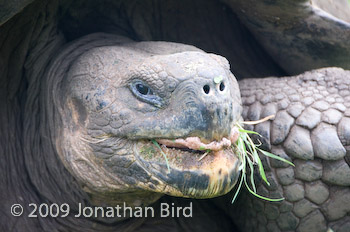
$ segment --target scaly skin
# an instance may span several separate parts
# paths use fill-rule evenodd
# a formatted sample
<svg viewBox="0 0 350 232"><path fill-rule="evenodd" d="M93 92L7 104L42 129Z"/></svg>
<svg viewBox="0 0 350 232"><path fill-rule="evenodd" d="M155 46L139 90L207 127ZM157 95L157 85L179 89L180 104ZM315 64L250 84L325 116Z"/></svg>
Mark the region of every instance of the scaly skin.
<svg viewBox="0 0 350 232"><path fill-rule="evenodd" d="M273 198L285 197L284 201L280 203L272 203L257 199L245 191L233 206L237 212L232 214L235 221L243 231L325 231L330 227L334 231L350 231L350 164L349 160L350 152L350 72L337 68L330 68L312 71L293 77L257 79L244 80L239 82L244 107L243 116L245 120L256 120L273 114L277 115L274 120L247 127L258 132L263 136L261 140L264 148L279 156L291 161L295 164L294 168L285 163L268 158L264 158L265 170L267 170L267 177L271 185L261 184L258 188L259 194Z"/></svg>
<svg viewBox="0 0 350 232"><path fill-rule="evenodd" d="M169 151L169 172L162 155L150 140L159 139L173 140L197 136L202 142L209 143L231 137L231 129L241 116L241 106L238 85L225 59L216 55L206 53L191 46L161 42L145 42L137 43L121 38L104 34L92 34L71 44L58 55L48 69L45 80L48 91L42 98L46 100L48 120L52 117L53 132L52 136L59 156L66 167L91 196L93 204L106 203L114 205L125 203L134 206L147 205L156 201L163 194L196 198L209 198L225 194L233 188L238 176L238 160L229 147L216 154L212 153L204 159L198 162L200 155L176 149ZM216 77L223 78L217 83L213 82ZM208 92L203 91L205 86L209 88ZM142 88L149 88L143 93Z"/></svg>

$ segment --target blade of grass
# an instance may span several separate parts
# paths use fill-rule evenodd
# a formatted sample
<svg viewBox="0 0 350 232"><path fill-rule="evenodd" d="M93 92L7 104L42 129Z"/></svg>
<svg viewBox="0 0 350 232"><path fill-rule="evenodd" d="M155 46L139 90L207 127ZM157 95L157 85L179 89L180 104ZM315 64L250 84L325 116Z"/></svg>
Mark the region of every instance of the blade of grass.
<svg viewBox="0 0 350 232"><path fill-rule="evenodd" d="M282 198L274 199L262 196L251 190L248 184L244 178L245 185L249 192L255 196L261 199L268 201L275 202L284 200L284 198Z"/></svg>
<svg viewBox="0 0 350 232"><path fill-rule="evenodd" d="M254 171L253 162L249 159L247 159L250 170L250 180L252 187L254 191L255 193L256 191L256 189L254 181Z"/></svg>
<svg viewBox="0 0 350 232"><path fill-rule="evenodd" d="M265 155L265 156L270 157L274 159L280 160L281 161L287 163L292 166L295 167L295 165L291 162L283 158L273 154L269 152L263 150L259 148L256 148L261 152Z"/></svg>
<svg viewBox="0 0 350 232"><path fill-rule="evenodd" d="M241 163L239 168L242 173L240 182L232 200L232 204L237 197L240 190L244 182L246 187L251 194L261 199L268 201L281 201L285 198L273 199L259 195L257 192L254 180L254 164L258 164L259 173L262 179L269 185L270 185L266 177L265 171L261 160L259 156L258 151L259 151L264 155L268 157L276 159L287 163L293 166L295 165L289 161L282 158L271 153L258 148L261 144L255 144L251 138L250 138L249 134L255 134L261 136L259 133L249 130L245 130L238 122L236 125L240 133L238 138L236 142L231 148L236 149L237 155ZM257 121L251 122L245 124L256 124L270 119L274 117L274 115L265 118ZM249 167L250 172L250 176L249 180L251 187L249 185L247 179L247 167Z"/></svg>
<svg viewBox="0 0 350 232"><path fill-rule="evenodd" d="M170 168L167 157L165 153L163 151L156 140L152 139L152 143L158 148L164 157L165 159L168 170L168 173L170 173Z"/></svg>
<svg viewBox="0 0 350 232"><path fill-rule="evenodd" d="M210 150L208 150L197 160L200 161L206 156L209 154Z"/></svg>
<svg viewBox="0 0 350 232"><path fill-rule="evenodd" d="M248 130L242 129L244 128L240 128L238 129L240 133L241 132L249 134L255 134L261 136L260 134L254 131Z"/></svg>
<svg viewBox="0 0 350 232"><path fill-rule="evenodd" d="M258 158L258 161L259 173L262 178L269 187L270 185L270 184L266 177L266 176L263 165L260 158L259 160Z"/></svg>
<svg viewBox="0 0 350 232"><path fill-rule="evenodd" d="M239 192L240 192L240 190L242 186L243 181L243 177L241 176L240 182L236 191L231 202L233 204L237 197Z"/></svg>
<svg viewBox="0 0 350 232"><path fill-rule="evenodd" d="M256 146L252 140L249 135L246 136L246 140L245 142L249 148L254 160L257 164L259 169L259 173L263 180L270 186L270 184L267 179L266 176L261 160L258 154Z"/></svg>

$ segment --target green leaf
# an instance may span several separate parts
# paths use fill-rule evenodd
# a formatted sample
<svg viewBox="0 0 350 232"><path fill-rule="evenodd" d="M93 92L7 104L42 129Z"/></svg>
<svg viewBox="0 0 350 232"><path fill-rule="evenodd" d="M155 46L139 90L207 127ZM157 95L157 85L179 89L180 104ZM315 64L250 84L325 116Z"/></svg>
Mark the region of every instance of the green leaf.
<svg viewBox="0 0 350 232"><path fill-rule="evenodd" d="M250 181L254 192L256 192L256 189L254 181L254 169L252 161L248 159L248 163L250 170Z"/></svg>
<svg viewBox="0 0 350 232"><path fill-rule="evenodd" d="M276 159L287 163L293 166L295 165L289 161L271 153L258 148L261 144L255 144L249 135L250 134L255 134L261 137L261 135L255 131L245 130L238 122L236 125L240 133L236 143L231 146L241 162L239 170L241 170L241 179L237 189L232 200L232 204L237 197L244 181L246 187L251 194L261 199L268 201L281 201L285 198L273 199L259 195L256 190L256 186L254 180L254 164L258 164L259 173L262 179L269 185L270 185L267 179L263 164L258 153L259 150L262 154L268 157ZM250 175L249 179L247 179L247 167L250 171Z"/></svg>
<svg viewBox="0 0 350 232"><path fill-rule="evenodd" d="M239 192L240 192L241 187L243 182L243 176L241 176L241 179L237 189L231 202L233 204L237 197Z"/></svg>
<svg viewBox="0 0 350 232"><path fill-rule="evenodd" d="M266 176L264 169L264 168L260 159L259 157L258 162L259 171L260 175L267 185L270 186L270 184L267 179Z"/></svg>
<svg viewBox="0 0 350 232"><path fill-rule="evenodd" d="M250 189L248 184L247 183L245 179L244 182L245 180L245 185L249 192L255 196L262 199L267 201L276 202L284 200L284 198L282 198L274 199L262 196L258 194Z"/></svg>
<svg viewBox="0 0 350 232"><path fill-rule="evenodd" d="M170 168L166 154L165 154L161 148L156 140L152 139L152 143L158 148L164 157L165 159L168 170L169 174L170 172Z"/></svg>
<svg viewBox="0 0 350 232"><path fill-rule="evenodd" d="M255 134L261 136L260 134L254 131L242 129L238 129L239 131L240 132L250 134Z"/></svg>
<svg viewBox="0 0 350 232"><path fill-rule="evenodd" d="M280 160L281 161L287 163L292 166L295 167L295 165L291 162L285 159L271 153L263 150L259 148L256 148L261 152L265 155L265 156L270 157L274 159Z"/></svg>

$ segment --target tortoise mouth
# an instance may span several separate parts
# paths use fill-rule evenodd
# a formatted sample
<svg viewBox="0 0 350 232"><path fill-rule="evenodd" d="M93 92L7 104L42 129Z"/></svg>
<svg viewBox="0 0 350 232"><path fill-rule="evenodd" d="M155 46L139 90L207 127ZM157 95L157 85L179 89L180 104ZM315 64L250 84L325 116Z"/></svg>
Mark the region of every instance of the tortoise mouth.
<svg viewBox="0 0 350 232"><path fill-rule="evenodd" d="M238 131L236 127L232 127L229 138L222 138L221 141L213 141L209 143L205 143L198 137L188 137L184 139L181 138L172 140L166 139L157 139L156 141L164 146L172 148L184 149L188 149L194 151L214 151L216 152L224 149L225 148L229 147L237 141L238 137Z"/></svg>
<svg viewBox="0 0 350 232"><path fill-rule="evenodd" d="M207 143L203 142L200 137L192 137L172 139L162 139L143 140L139 140L137 144L139 145L138 153L144 160L149 161L156 160L162 162L162 159L165 163L166 157L170 162L174 158L179 159L181 155L183 159L190 154L191 158L198 158L198 162L204 158L203 156L197 157L200 155L206 154L207 155L216 155L220 152L230 150L232 150L231 146L237 141L239 134L237 127L233 127L228 138L224 137L219 141L214 141ZM184 168L189 163L183 163L181 168ZM157 159L162 156L161 160Z"/></svg>
<svg viewBox="0 0 350 232"><path fill-rule="evenodd" d="M233 188L239 176L239 172L238 168L240 163L231 146L238 139L238 130L233 128L229 137L220 139L222 141L213 141L209 143L203 143L200 138L196 137L182 138L172 140L168 139L156 139L159 146L155 145L154 141L146 140L140 140L136 145L136 153L143 166L154 176L162 182L166 187L163 193L175 196L199 198L207 198L219 196L227 193ZM169 168L167 167L168 162Z"/></svg>

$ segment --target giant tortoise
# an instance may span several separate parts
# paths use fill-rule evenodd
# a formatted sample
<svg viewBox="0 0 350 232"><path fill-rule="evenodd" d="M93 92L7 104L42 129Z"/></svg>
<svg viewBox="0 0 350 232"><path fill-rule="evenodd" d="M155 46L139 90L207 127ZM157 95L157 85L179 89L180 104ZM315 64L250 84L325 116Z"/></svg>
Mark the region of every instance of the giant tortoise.
<svg viewBox="0 0 350 232"><path fill-rule="evenodd" d="M325 1L288 0L282 1L265 0L261 1L246 0L204 1L118 0L88 1L54 0L50 1L36 0L1 1L0 6L0 95L1 112L0 135L1 140L0 231L328 231L350 231L350 74L346 69L350 67L349 20L350 7L346 0L330 4ZM240 175L241 162L231 148L238 136L236 125L243 120L257 120L270 115L276 115L273 120L246 127L261 133L261 147L294 163L294 167L280 161L261 156L270 185L255 177L259 194L273 198L286 198L278 203L258 199L243 190L235 203L230 204Z"/></svg>

